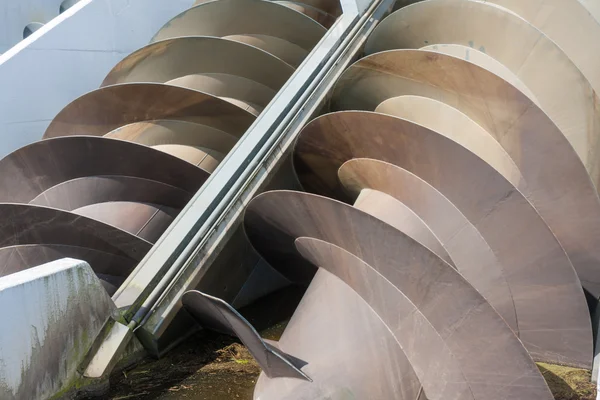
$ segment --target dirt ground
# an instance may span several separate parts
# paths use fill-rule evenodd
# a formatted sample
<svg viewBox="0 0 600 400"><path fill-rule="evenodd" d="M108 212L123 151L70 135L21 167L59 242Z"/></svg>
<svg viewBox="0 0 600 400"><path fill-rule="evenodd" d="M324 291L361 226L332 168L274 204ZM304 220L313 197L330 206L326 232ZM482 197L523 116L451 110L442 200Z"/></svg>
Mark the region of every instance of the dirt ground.
<svg viewBox="0 0 600 400"><path fill-rule="evenodd" d="M173 400L178 399L201 400L251 400L253 391L260 369L245 347L233 338L209 332L201 332L194 335L159 360L147 359L128 371L119 372L111 377L111 391L101 399L111 400ZM272 296L243 311L246 318L259 329L263 337L273 340L277 340L285 328L287 320L301 296L301 291ZM590 381L590 371L548 364L538 363L539 368L548 383L551 390L557 400L596 400L596 387ZM265 311L265 303L276 306Z"/></svg>
<svg viewBox="0 0 600 400"><path fill-rule="evenodd" d="M105 398L112 400L160 399L227 400L235 399L246 400L251 399L254 386L260 370L244 346L227 337L211 334L200 333L192 337L161 360L146 360L134 369L111 378L111 390Z"/></svg>
<svg viewBox="0 0 600 400"><path fill-rule="evenodd" d="M591 372L587 370L567 367L542 363L538 363L538 367L546 380L556 400L596 400L596 387L591 381Z"/></svg>
<svg viewBox="0 0 600 400"><path fill-rule="evenodd" d="M109 393L100 399L107 400L172 400L179 399L202 400L250 400L260 369L245 347L237 340L231 337L206 331L202 331L192 336L159 360L149 358L136 365L133 369L113 374L110 379L111 387ZM301 289L289 289L273 294L242 310L242 314L260 331L262 337L273 340L278 340L303 293Z"/></svg>
<svg viewBox="0 0 600 400"><path fill-rule="evenodd" d="M188 399L193 400L250 400L260 369L244 346L227 337L208 333L200 333L193 336L162 360L147 360L131 371L122 373L111 382L112 389L106 399L115 400L137 399L162 400ZM590 371L554 365L539 363L538 366L557 400L596 400L595 386L590 381ZM281 322L262 334L275 340L286 325Z"/></svg>

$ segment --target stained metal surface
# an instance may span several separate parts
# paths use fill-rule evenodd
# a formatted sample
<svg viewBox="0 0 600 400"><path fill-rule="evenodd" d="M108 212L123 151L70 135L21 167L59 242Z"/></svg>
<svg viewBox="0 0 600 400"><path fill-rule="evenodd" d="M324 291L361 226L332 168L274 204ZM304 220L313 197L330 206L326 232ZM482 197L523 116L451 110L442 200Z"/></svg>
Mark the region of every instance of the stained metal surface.
<svg viewBox="0 0 600 400"><path fill-rule="evenodd" d="M541 108L553 121L569 141L585 165L597 187L599 172L600 109L596 107L598 100L592 85L562 49L543 33L515 14L493 4L470 0L428 0L405 7L391 15L378 26L370 37L366 49L367 54L388 50L408 48L419 49L425 45L442 44L456 44L465 47L466 51L481 51L496 59L516 75L534 94ZM590 51L578 43L579 48L586 53ZM487 28L481 29L483 23Z"/></svg>
<svg viewBox="0 0 600 400"><path fill-rule="evenodd" d="M587 0L535 0L531 1L509 0L493 0L488 2L497 5L517 14L538 29L551 40L556 43L586 77L597 92L600 87L600 48L596 39L600 36L600 26L591 13L586 7L586 3L595 2ZM398 0L395 5L395 9L399 9L416 2L415 0Z"/></svg>
<svg viewBox="0 0 600 400"><path fill-rule="evenodd" d="M428 250L389 225L350 206L327 198L295 192L278 191L263 194L254 199L246 211L245 221L247 234L254 245L269 262L291 277L297 275L289 267L308 268L297 256L295 245L314 264L333 272L353 288L365 300L390 328L413 366L428 399L457 398L505 398L506 393L511 393L514 398L552 398L545 383L526 350L504 321L475 289L450 266ZM491 383L489 376L482 385L482 366L490 362L489 356L498 366L497 382ZM518 372L511 360L521 360L515 364L524 368ZM380 280L370 273L374 269L380 273ZM416 319L413 323L403 316ZM311 239L319 239L321 243L317 244ZM503 386L504 390L498 392L498 386ZM364 366L355 366L360 369L369 369ZM378 379L385 382L386 375ZM490 340L497 344L490 347ZM254 396L260 399L260 392Z"/></svg>
<svg viewBox="0 0 600 400"><path fill-rule="evenodd" d="M58 208L69 211L92 204L114 201L151 202L174 208L183 208L189 200L191 193L179 188L160 182L148 179L128 176L112 175L104 175L100 176L88 176L80 178L71 179L55 185L40 194L28 203L30 204ZM74 192L78 196L73 196Z"/></svg>
<svg viewBox="0 0 600 400"><path fill-rule="evenodd" d="M294 151L294 168L305 189L334 198L279 190L254 197L246 211L244 226L252 244L270 264L288 278L309 288L279 343L264 342L250 324L224 301L189 289L201 284L226 295L228 282L241 287L245 276L236 253L232 269L202 269L221 248L226 229L273 172L277 156L283 157L296 139L292 133L320 108L341 65L358 54L375 22L391 8L391 2L374 3L363 15L361 4L323 0L198 0L197 5L168 22L149 45L127 57L110 72L101 88L72 102L54 119L41 144L30 145L0 163L0 201L28 202L32 205L4 205L28 208L6 232L6 245L0 244L0 271L15 271L61 255L88 259L120 309L132 305L124 316L131 330L152 322L150 338L156 342L183 303L203 326L241 337L265 372L256 384L255 399L509 399L551 399L551 395L533 360L590 367L592 354L591 325L580 280L589 292L600 297L599 268L600 201L594 185L600 169L595 157L599 115L594 85L598 55L587 58L576 40L599 29L575 0L495 1L493 5L469 0L429 0L400 9L374 30L365 50L408 48L369 55L349 68L333 90L330 105L335 110L369 110L327 114L305 126ZM569 34L578 15L582 17L582 30ZM148 253L138 268L128 276L142 255ZM32 226L49 225L32 235ZM557 21L565 13L565 29ZM172 306L155 310L171 300Z"/></svg>
<svg viewBox="0 0 600 400"><path fill-rule="evenodd" d="M453 261L436 236L417 214L393 197L384 192L367 188L360 191L354 203L354 207L385 222L390 225L399 229L408 236L428 249L449 264L453 265Z"/></svg>
<svg viewBox="0 0 600 400"><path fill-rule="evenodd" d="M318 118L305 127L296 145L296 170L302 184L309 190L343 199L347 198L337 177L338 170L346 161L356 158L371 158L400 166L427 182L448 198L474 225L493 250L507 272L505 276L513 294L519 328L519 336L536 360L569 362L575 365L590 366L592 349L591 325L580 282L567 255L545 222L523 195L491 167L458 144L435 132L401 119L380 114L364 112L340 112L326 115Z"/></svg>
<svg viewBox="0 0 600 400"><path fill-rule="evenodd" d="M139 261L151 247L151 243L122 230L92 219L61 210L33 205L0 203L0 215L4 224L0 227L0 248L22 245L60 245L87 248Z"/></svg>
<svg viewBox="0 0 600 400"><path fill-rule="evenodd" d="M123 255L118 255L108 252L97 250L92 248L58 244L25 244L20 245L7 246L0 248L0 276L4 276L46 263L67 257L86 260L98 275L104 279L109 280L114 284L120 284L135 266L136 260Z"/></svg>
<svg viewBox="0 0 600 400"><path fill-rule="evenodd" d="M44 138L49 138L74 135L83 135L102 136L122 126L133 123L160 119L179 120L199 123L228 133L239 138L255 119L253 115L228 102L211 95L188 89L159 83L127 83L100 88L78 98L64 108L53 120L44 134Z"/></svg>
<svg viewBox="0 0 600 400"><path fill-rule="evenodd" d="M283 61L268 53L255 47L242 43L215 37L180 37L165 40L151 44L131 54L113 68L101 86L132 82L156 82L191 88L223 98L229 98L265 107L295 70Z"/></svg>
<svg viewBox="0 0 600 400"><path fill-rule="evenodd" d="M355 158L344 163L338 170L339 179L345 190L353 196L358 196L366 187L391 195L419 216L423 222L428 226L442 244L459 272L479 291L504 319L515 332L519 332L513 295L505 276L507 272L493 250L478 230L456 206L441 193L425 181L403 168L392 164L372 159ZM398 228L406 233L406 226Z"/></svg>
<svg viewBox="0 0 600 400"><path fill-rule="evenodd" d="M263 110L270 103L294 72L294 68L278 57L280 51L294 60L298 66L327 30L303 13L275 3L257 0L240 2L227 0L197 7L188 14L209 22L202 26L207 31L199 36L170 38L147 46L131 54L113 68L100 88L82 96L65 107L53 120L44 135L45 141L27 146L0 161L0 187L3 191L0 201L29 203L61 209L121 229L150 242L158 241L193 195L216 169ZM304 13L332 22L327 12L308 4L290 4L301 8ZM276 56L245 42L246 40L268 43ZM111 292L124 281L102 278ZM236 34L241 34L240 40L235 40Z"/></svg>
<svg viewBox="0 0 600 400"><path fill-rule="evenodd" d="M89 205L73 210L73 213L103 222L109 225L119 228L136 236L144 239L151 243L155 243L160 236L168 227L176 216L178 211L162 206L153 204L118 201L104 202Z"/></svg>
<svg viewBox="0 0 600 400"><path fill-rule="evenodd" d="M129 124L118 128L104 135L105 137L130 141L148 146L152 146L170 144L176 144L208 148L223 154L229 152L237 142L238 138L232 135L205 125L185 121L173 120L154 120Z"/></svg>
<svg viewBox="0 0 600 400"><path fill-rule="evenodd" d="M280 4L300 12L308 16L326 28L330 28L335 22L337 18L318 8L302 2L290 1L284 0L282 1L274 1L275 3Z"/></svg>
<svg viewBox="0 0 600 400"><path fill-rule="evenodd" d="M597 244L600 237L600 200L588 173L570 145L557 127L548 116L529 99L515 88L488 71L461 59L431 52L415 50L394 50L371 55L355 63L338 82L331 104L336 109L353 109L374 110L384 101L402 95L414 95L433 98L448 104L462 112L487 131L504 149L521 172L526 184L516 186L534 206L565 249L586 290L594 296L600 292L600 276L599 272L600 248ZM494 151L494 147L485 147L484 151Z"/></svg>
<svg viewBox="0 0 600 400"><path fill-rule="evenodd" d="M441 134L453 140L481 158L500 173L515 186L522 189L526 188L526 182L517 166L503 147L496 141L492 135L461 111L448 104L433 98L416 95L402 95L397 97L393 97L383 101L375 108L375 112L396 116L424 126Z"/></svg>
<svg viewBox="0 0 600 400"><path fill-rule="evenodd" d="M250 323L232 307L222 300L198 291L189 291L183 295L182 300L183 304L198 322L204 327L234 336L239 337L263 370L271 378L294 378L308 381L312 381L301 369L306 363L287 354L278 349L276 343L264 341Z"/></svg>
<svg viewBox="0 0 600 400"><path fill-rule="evenodd" d="M219 179L209 179L174 223L168 236L163 237L140 266L135 279L129 279L114 297L119 304L130 304L131 299L138 299L142 304L140 309L132 312L132 326L139 326L150 337L157 338L164 334L180 307L179 299L184 292L193 288L196 283L203 280L214 253L204 253L202 249L207 249L229 238L227 231L223 231L218 227L241 221L241 206L249 200L249 196L265 184L270 175L291 145L290 140L320 107L328 91L343 69L348 65L365 40L365 36L384 15L392 2L386 0L380 3L376 1L362 14L364 10L350 7L298 69L273 102L269 105L219 168ZM153 284L146 278L160 273L163 278L146 299L139 289L140 285ZM197 233L188 241L190 231Z"/></svg>
<svg viewBox="0 0 600 400"><path fill-rule="evenodd" d="M102 86L133 82L158 82L163 83L186 75L215 73L238 76L254 81L277 91L287 80L293 72L293 68L274 56L264 51L246 44L216 37L181 37L173 39L168 39L150 44L131 54L115 66L103 81Z"/></svg>
<svg viewBox="0 0 600 400"><path fill-rule="evenodd" d="M300 47L308 53L327 31L324 27L309 17L295 10L273 2L261 0L220 0L206 2L185 11L168 22L153 38L152 42L183 36L211 36L229 38L237 41L237 36L258 37L251 44L281 58L288 63L294 66L298 66L298 61L285 56L289 42L291 48ZM271 38L275 38L275 44Z"/></svg>
<svg viewBox="0 0 600 400"><path fill-rule="evenodd" d="M209 176L207 172L166 154L134 143L92 136L69 136L40 141L24 147L12 153L0 161L0 202L29 202L45 191L67 181L79 178L94 176L120 176L141 178L155 181L178 188L190 193L195 192ZM155 168L158 164L162 168Z"/></svg>
<svg viewBox="0 0 600 400"><path fill-rule="evenodd" d="M414 368L428 399L469 398L477 399L506 398L552 398L547 386L527 352L490 305L444 262L433 263L426 257L420 258L417 251L408 251L402 246L380 255L399 254L399 250L412 256L412 260L385 257L385 261L372 267L354 255L330 243L310 238L298 238L296 243L299 253L314 264L331 272L347 284L367 302L393 332ZM484 368L491 362L500 367L491 378ZM446 305L442 299L447 296L460 301L452 305ZM519 365L518 373L513 367L513 361ZM497 345L490 349L489 341L494 341ZM399 264L391 260L402 260Z"/></svg>
<svg viewBox="0 0 600 400"><path fill-rule="evenodd" d="M320 268L279 341L279 347L285 351L309 362L303 369L314 381L310 382L287 378L271 379L262 373L257 382L253 398L264 400L278 400L282 398L294 400L308 400L324 398L366 398L412 400L425 400L420 383L413 368L390 330L368 304L350 287L335 276ZM367 366L367 368L353 368L353 366ZM326 303L328 312L322 312Z"/></svg>
<svg viewBox="0 0 600 400"><path fill-rule="evenodd" d="M304 0L300 1L294 1L293 3L300 4L316 8L337 18L342 14L341 6L339 1L333 0ZM199 5L207 2L211 0L196 0L194 5ZM273 1L279 3L286 3L288 2Z"/></svg>
<svg viewBox="0 0 600 400"><path fill-rule="evenodd" d="M472 63L449 55L461 55L468 45L418 38L429 51L384 52L359 61L342 77L332 97L333 110L359 109L391 114L402 118L363 112L334 113L316 119L302 131L295 150L295 169L305 189L354 203L354 207L318 196L291 192L271 192L257 196L247 207L244 226L252 243L268 262L290 279L310 286L280 342L280 349L309 362L303 369L313 379L313 383L262 375L256 386L255 399L377 398L427 399L552 398L532 359L589 367L592 353L591 326L583 291L573 263L593 282L597 275L594 259L595 228L598 200L593 183L561 129L567 125L593 135L594 117L583 120L565 99L586 99L584 112L594 105L584 90L572 89L569 95L552 102L552 89L586 81L555 43L538 32L539 48L529 47L532 58L560 60L537 78L541 81L551 76L556 80L547 91L540 91L525 70L533 64L522 63L523 71L514 72L504 59L476 50ZM492 12L479 10L489 5L465 0L481 20L471 24L479 27L498 16L499 26L510 27L512 22L524 32L535 28L500 7ZM423 27L413 24L404 40L411 41L410 30L437 31L436 23ZM499 29L482 35L500 41ZM578 250L585 247L588 264L582 263ZM556 123L559 112L558 100L568 105ZM491 377L485 371L498 362L499 368ZM390 354L402 361L390 366ZM586 223L585 233L573 233ZM385 330L393 336L393 342L386 340ZM259 37L243 33L236 38ZM446 29L440 13L440 30Z"/></svg>

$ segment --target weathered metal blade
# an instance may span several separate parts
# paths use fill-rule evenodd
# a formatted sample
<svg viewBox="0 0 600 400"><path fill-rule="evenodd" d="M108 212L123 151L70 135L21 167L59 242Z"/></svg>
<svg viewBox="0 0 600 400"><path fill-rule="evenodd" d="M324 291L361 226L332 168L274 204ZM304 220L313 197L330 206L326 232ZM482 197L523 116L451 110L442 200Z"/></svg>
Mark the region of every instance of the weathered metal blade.
<svg viewBox="0 0 600 400"><path fill-rule="evenodd" d="M302 264L296 261L295 245L307 238L323 241L329 251L336 245L342 252L312 252L301 245L301 254L316 257L310 261L335 273L365 299L390 328L403 348L429 399L456 398L490 399L510 392L515 394L514 398L530 399L525 394L539 393L541 398L551 398L545 383L527 352L503 320L485 300L459 273L428 250L391 226L352 207L324 197L296 192L278 191L258 195L247 208L245 219L246 230L253 244L272 265L286 273L293 264L301 269ZM494 385L480 384L481 365L490 361L486 357L493 357L502 371ZM516 372L510 359L519 359L523 370ZM374 269L381 274L380 279L368 272ZM417 319L413 324L403 316L411 316ZM497 385L507 385L500 394ZM515 384L515 378L525 385ZM486 348L485 357L482 351L478 348ZM396 290L389 282L399 286Z"/></svg>
<svg viewBox="0 0 600 400"><path fill-rule="evenodd" d="M154 204L119 201L112 201L93 204L72 210L72 212L76 214L85 216L118 228L144 239L151 243L155 243L172 222L179 212L177 210Z"/></svg>
<svg viewBox="0 0 600 400"><path fill-rule="evenodd" d="M511 71L531 90L543 111L548 115L569 141L587 168L594 182L598 185L600 170L600 109L596 105L598 101L597 95L588 80L559 46L526 21L508 10L490 3L470 0L433 0L416 3L395 12L378 25L366 44L366 54L393 49L411 48L415 49L436 44L453 44L463 46L468 53L480 51L497 60ZM590 52L579 43L581 51Z"/></svg>
<svg viewBox="0 0 600 400"><path fill-rule="evenodd" d="M295 167L302 184L309 190L343 199L347 197L337 177L339 169L346 161L357 158L371 158L400 166L432 185L459 209L478 230L493 250L507 272L505 276L513 294L521 339L535 359L589 367L592 353L591 323L580 282L567 255L546 223L522 194L495 170L463 147L434 131L401 119L381 114L362 112L340 112L319 117L305 127L296 145L295 154Z"/></svg>
<svg viewBox="0 0 600 400"><path fill-rule="evenodd" d="M415 95L401 95L403 96L389 98L378 105L375 112L391 115L416 123L439 133L456 142L481 158L501 174L516 187L525 192L527 184L519 169L508 153L492 135L465 114L452 106L433 98Z"/></svg>
<svg viewBox="0 0 600 400"><path fill-rule="evenodd" d="M307 363L301 363L296 359L264 341L259 334L249 322L231 306L222 300L198 291L187 291L182 297L183 304L192 315L203 327L230 335L238 337L247 348L264 372L271 378L294 378L308 381L312 380L300 369Z"/></svg>
<svg viewBox="0 0 600 400"><path fill-rule="evenodd" d="M137 82L155 82L164 83L184 76L196 74L220 74L238 76L262 84L276 92L281 88L294 71L292 67L270 54L254 46L217 37L209 37L196 36L168 39L150 44L134 52L121 61L108 73L101 86Z"/></svg>
<svg viewBox="0 0 600 400"><path fill-rule="evenodd" d="M222 37L226 39L248 44L264 50L273 55L279 58L290 65L295 68L299 66L310 51L305 49L300 46L280 38L263 34L233 34Z"/></svg>
<svg viewBox="0 0 600 400"><path fill-rule="evenodd" d="M593 2L588 0L537 0L525 2L520 0L492 0L487 3L497 5L515 13L546 35L549 39L556 43L561 49L574 63L590 82L597 92L600 87L600 46L595 38L600 37L600 25L586 7L586 3ZM412 0L398 0L394 7L398 9L418 1Z"/></svg>
<svg viewBox="0 0 600 400"><path fill-rule="evenodd" d="M207 172L172 156L145 146L129 142L101 137L85 136L69 136L37 142L17 150L0 161L0 202L30 202L47 190L64 182L83 177L121 175L121 176L142 178L160 182L193 193L200 187L209 176ZM74 191L73 197L80 194ZM81 196L88 197L87 192Z"/></svg>
<svg viewBox="0 0 600 400"><path fill-rule="evenodd" d="M129 83L104 87L83 95L65 107L53 120L44 134L44 138L77 135L102 136L122 126L133 123L159 119L180 120L198 123L226 132L236 137L241 137L256 118L252 114L230 103L211 95L194 90L158 83Z"/></svg>
<svg viewBox="0 0 600 400"><path fill-rule="evenodd" d="M342 10L340 2L336 0L305 0L301 1L296 1L296 3L305 4L318 9L331 15L335 17L339 17L342 13ZM212 0L196 0L194 5L199 5L207 2Z"/></svg>
<svg viewBox="0 0 600 400"><path fill-rule="evenodd" d="M238 138L232 135L205 125L185 121L171 120L154 120L150 121L138 122L120 127L104 135L105 137L130 141L148 146L164 144L178 144L202 147L212 149L220 153L226 153L230 151L237 142Z"/></svg>
<svg viewBox="0 0 600 400"><path fill-rule="evenodd" d="M376 397L382 399L415 400L423 390L413 368L390 330L368 304L350 287L324 269L319 269L278 343L279 347L296 356L310 361L303 369L313 380L312 382L283 378L271 379L262 373L257 382L254 393L254 400L279 400L283 398L291 400L340 399L364 399Z"/></svg>
<svg viewBox="0 0 600 400"><path fill-rule="evenodd" d="M430 52L414 50L396 50L376 54L362 59L345 72L337 85L332 102L336 109L375 109L384 101L402 95L413 95L434 98L459 110L491 134L510 156L524 178L527 186L516 186L534 206L561 243L575 267L585 289L595 297L600 296L600 247L597 242L600 235L600 200L587 172L570 145L556 126L546 114L515 88L488 71L458 58Z"/></svg>
<svg viewBox="0 0 600 400"><path fill-rule="evenodd" d="M0 228L0 248L21 245L63 245L88 248L139 261L151 247L150 243L127 232L95 220L69 212L51 208L24 204L0 203L0 220L4 221Z"/></svg>
<svg viewBox="0 0 600 400"><path fill-rule="evenodd" d="M191 197L191 193L173 186L153 180L128 176L105 175L103 176L91 176L72 179L53 186L40 194L28 203L35 205L57 208L68 211L98 203L114 201L124 201L154 203L178 209L182 209L187 203Z"/></svg>
<svg viewBox="0 0 600 400"><path fill-rule="evenodd" d="M394 227L400 230L408 236L428 249L450 265L455 265L442 244L428 226L421 220L419 216L397 199L382 191L365 188L359 192L354 203L354 207L385 222Z"/></svg>
<svg viewBox="0 0 600 400"><path fill-rule="evenodd" d="M180 37L165 40L151 44L131 54L114 67L104 80L102 86L124 83L141 82L152 82L167 83L178 86L190 88L223 98L230 98L265 107L292 74L294 69L278 58L256 47L243 43L216 37Z"/></svg>
<svg viewBox="0 0 600 400"><path fill-rule="evenodd" d="M98 275L118 277L118 279L111 282L114 284L123 279L135 268L136 260L125 256L121 256L89 248L66 245L32 244L18 245L8 246L0 248L0 276L4 276L66 257L84 260L89 263L92 268Z"/></svg>
<svg viewBox="0 0 600 400"><path fill-rule="evenodd" d="M152 40L154 42L170 38L185 36L205 36L226 37L234 35L258 35L276 38L291 43L294 47L298 46L309 52L326 32L325 28L309 17L288 7L268 1L260 0L220 0L203 3L187 10L175 17L162 27ZM253 43L264 50L271 53L269 46L258 46L258 43ZM292 60L282 59L293 65Z"/></svg>
<svg viewBox="0 0 600 400"><path fill-rule="evenodd" d="M273 2L280 4L295 10L304 14L308 16L323 26L328 29L334 24L337 18L318 8L308 4L301 2L285 0L279 0Z"/></svg>
<svg viewBox="0 0 600 400"><path fill-rule="evenodd" d="M330 243L312 238L298 238L295 245L304 258L334 274L355 290L376 312L398 339L422 384L424 392L428 399L504 399L508 397L514 399L549 399L553 397L535 364L523 346L490 305L457 273L448 265L400 244L395 252L390 245L388 251L380 251L377 266L371 266L349 252ZM491 363L499 367L493 377L484 369ZM406 253L410 257L399 258L400 251Z"/></svg>
<svg viewBox="0 0 600 400"><path fill-rule="evenodd" d="M367 188L386 193L395 198L419 216L435 235L454 262L456 268L488 301L518 336L519 330L513 295L506 279L507 271L479 231L445 196L419 177L398 166L377 160L359 158L346 161L338 171L340 182L349 193L356 197ZM407 234L405 226L396 227Z"/></svg>

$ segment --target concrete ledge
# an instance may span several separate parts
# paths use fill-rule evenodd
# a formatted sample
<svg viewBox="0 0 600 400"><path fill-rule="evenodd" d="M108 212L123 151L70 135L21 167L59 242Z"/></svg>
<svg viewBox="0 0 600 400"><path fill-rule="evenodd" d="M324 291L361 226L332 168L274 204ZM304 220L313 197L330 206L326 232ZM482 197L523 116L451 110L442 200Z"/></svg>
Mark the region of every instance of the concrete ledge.
<svg viewBox="0 0 600 400"><path fill-rule="evenodd" d="M52 398L76 390L81 378L78 368L100 331L115 309L114 304L87 263L71 259L63 259L0 278L0 400L31 400Z"/></svg>

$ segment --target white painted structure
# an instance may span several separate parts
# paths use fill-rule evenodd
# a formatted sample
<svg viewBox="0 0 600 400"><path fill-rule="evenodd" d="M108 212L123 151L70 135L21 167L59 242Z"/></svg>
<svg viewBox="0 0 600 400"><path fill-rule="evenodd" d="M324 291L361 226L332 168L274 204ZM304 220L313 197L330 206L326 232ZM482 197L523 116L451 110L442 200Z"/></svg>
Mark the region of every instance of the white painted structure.
<svg viewBox="0 0 600 400"><path fill-rule="evenodd" d="M75 4L79 0L19 0L17 1L4 1L0 2L0 54L5 52L23 39L26 27L35 24L45 24L57 16L64 10Z"/></svg>
<svg viewBox="0 0 600 400"><path fill-rule="evenodd" d="M2 2L5 14L0 14L0 32L4 31L16 15L20 16L27 6L45 5L39 9L48 9L48 16L57 15L26 39L21 41L0 55L0 158L22 146L40 139L52 118L65 106L79 96L98 87L109 70L119 61L133 51L147 44L156 31L172 17L193 5L194 0L81 0L59 16L60 0L15 0ZM0 54L10 39L3 39L0 33ZM22 36L24 19L15 22L14 32L17 24ZM27 19L35 18L30 14Z"/></svg>
<svg viewBox="0 0 600 400"><path fill-rule="evenodd" d="M71 259L63 259L0 278L0 399L5 400L44 400L62 391L67 393L80 377L77 369L99 333L115 309L114 304L89 265L85 262Z"/></svg>

